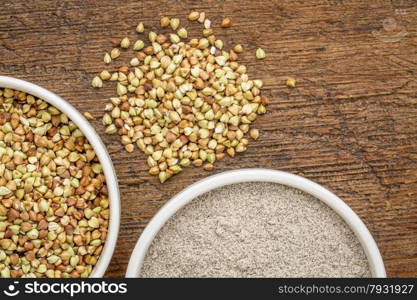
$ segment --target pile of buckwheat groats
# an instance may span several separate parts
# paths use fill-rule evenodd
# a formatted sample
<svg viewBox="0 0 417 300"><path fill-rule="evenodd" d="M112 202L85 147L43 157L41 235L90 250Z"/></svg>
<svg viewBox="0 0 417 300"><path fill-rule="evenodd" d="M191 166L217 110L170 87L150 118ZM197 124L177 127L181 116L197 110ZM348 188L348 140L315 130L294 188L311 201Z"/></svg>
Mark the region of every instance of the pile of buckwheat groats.
<svg viewBox="0 0 417 300"><path fill-rule="evenodd" d="M0 90L0 278L33 277L88 277L96 264L106 239L109 215L109 206L108 193L102 168L93 149L77 126L56 108L43 101L25 93L6 88Z"/></svg>
<svg viewBox="0 0 417 300"><path fill-rule="evenodd" d="M242 45L235 45L231 51L224 50L223 42L214 36L210 21L203 12L191 12L188 17L188 21L197 21L204 25L203 37L188 39L187 29L180 26L180 19L164 17L159 21L162 28L170 27L175 32L168 35L158 34L152 31L148 33L149 46L141 38L132 43L127 37L123 38L117 46L104 56L104 61L107 65L120 56L120 48L127 49L132 47L136 54L130 61L130 66L124 65L112 73L104 70L92 80L92 86L99 88L103 86L103 80L117 81L117 97L110 98L110 103L106 105L102 121L106 128L105 132L111 134L118 133L126 151L133 152L136 144L138 148L148 155L149 174L157 175L162 183L189 165L202 166L206 170L212 170L215 161L223 159L226 153L233 158L236 153L245 151L249 142L245 134L257 140L260 131L249 127L259 114L264 114L269 101L265 96L261 96L262 80L249 80L246 67L237 62L238 56L243 50ZM231 26L231 20L225 17L220 26L226 28ZM256 57L262 60L266 54L260 47L256 52ZM141 23L135 28L138 33L143 34L146 27Z"/></svg>

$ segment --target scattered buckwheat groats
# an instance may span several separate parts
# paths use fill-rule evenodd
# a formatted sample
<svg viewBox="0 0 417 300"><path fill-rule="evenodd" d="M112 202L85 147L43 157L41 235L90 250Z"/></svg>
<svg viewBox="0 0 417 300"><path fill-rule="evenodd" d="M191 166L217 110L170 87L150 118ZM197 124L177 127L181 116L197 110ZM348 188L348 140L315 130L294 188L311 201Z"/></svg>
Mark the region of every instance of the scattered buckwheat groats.
<svg viewBox="0 0 417 300"><path fill-rule="evenodd" d="M259 59L264 59L266 55L265 56L265 52L262 48L258 48L256 51L256 58Z"/></svg>
<svg viewBox="0 0 417 300"><path fill-rule="evenodd" d="M215 161L223 159L226 153L232 157L237 153L245 151L249 142L246 136L258 138L259 134L254 131L249 136L250 126L257 116L266 112L267 98L261 95L262 81L249 79L246 67L237 61L238 55L244 48L237 44L232 51L224 50L224 43L215 37L211 28L211 22L204 13L191 12L187 18L191 21L197 21L204 25L203 38L191 38L185 28L180 26L180 19L164 17L160 18L160 26L176 31L169 34L159 34L153 31L147 33L147 46L143 38L131 43L127 37L122 40L120 47L133 46L134 56L127 65L123 65L111 74L106 71L93 79L92 86L101 88L101 80L116 81L116 94L105 107L105 113L102 119L106 133L118 133L126 151L131 152L137 147L148 156L149 173L158 176L162 183L189 165L201 166L208 171L213 170ZM110 59L114 59L120 55L120 48L114 48L110 53ZM144 26L141 22L135 30L141 34L144 30ZM231 23L230 19L224 19L222 27L229 27Z"/></svg>
<svg viewBox="0 0 417 300"><path fill-rule="evenodd" d="M77 126L64 114L46 102L31 95L6 88L0 90L0 277L52 277L88 277L99 257L106 239L109 215L109 203L104 174L93 149Z"/></svg>
<svg viewBox="0 0 417 300"><path fill-rule="evenodd" d="M136 28L136 32L139 33L143 33L144 31L144 25L141 21L137 26Z"/></svg>
<svg viewBox="0 0 417 300"><path fill-rule="evenodd" d="M287 79L286 82L287 87L294 88L296 87L296 80L293 78L291 77Z"/></svg>
<svg viewBox="0 0 417 300"><path fill-rule="evenodd" d="M231 27L232 24L230 19L228 18L224 18L221 23L221 27L226 28Z"/></svg>

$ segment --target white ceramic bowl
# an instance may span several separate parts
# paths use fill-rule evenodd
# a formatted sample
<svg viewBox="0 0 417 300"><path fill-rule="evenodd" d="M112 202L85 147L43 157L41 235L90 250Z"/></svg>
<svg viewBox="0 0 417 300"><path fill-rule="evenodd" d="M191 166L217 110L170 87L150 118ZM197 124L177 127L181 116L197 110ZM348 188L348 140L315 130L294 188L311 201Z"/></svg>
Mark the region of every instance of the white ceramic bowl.
<svg viewBox="0 0 417 300"><path fill-rule="evenodd" d="M102 277L104 274L110 262L117 241L120 219L120 199L117 178L109 155L99 136L85 118L74 107L57 95L39 86L20 79L4 76L0 76L0 88L9 88L27 93L44 100L57 108L63 113L67 115L79 128L84 134L94 149L97 156L102 166L108 188L110 204L110 217L107 238L99 259L92 271L89 277Z"/></svg>
<svg viewBox="0 0 417 300"><path fill-rule="evenodd" d="M266 169L242 169L240 170L230 171L211 176L197 182L188 187L168 201L151 220L140 237L132 253L127 270L126 277L138 277L148 249L156 235L168 220L171 217L184 206L198 196L212 190L226 185L244 182L272 182L281 184L296 188L305 192L324 202L341 216L356 235L360 242L368 259L370 269L373 277L386 277L386 274L383 261L378 248L371 234L364 224L348 205L335 195L323 187L305 178L285 172Z"/></svg>

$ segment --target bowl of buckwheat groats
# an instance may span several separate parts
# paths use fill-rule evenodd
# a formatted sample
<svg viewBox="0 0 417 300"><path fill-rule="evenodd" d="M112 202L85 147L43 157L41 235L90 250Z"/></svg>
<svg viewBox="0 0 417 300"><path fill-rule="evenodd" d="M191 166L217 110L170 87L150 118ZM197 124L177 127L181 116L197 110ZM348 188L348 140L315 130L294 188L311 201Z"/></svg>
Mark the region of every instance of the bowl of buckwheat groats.
<svg viewBox="0 0 417 300"><path fill-rule="evenodd" d="M111 259L117 239L120 216L120 204L117 180L112 163L106 149L98 135L85 118L70 104L55 94L34 84L11 77L0 76L0 278L26 278L30 277L67 278L102 277Z"/></svg>

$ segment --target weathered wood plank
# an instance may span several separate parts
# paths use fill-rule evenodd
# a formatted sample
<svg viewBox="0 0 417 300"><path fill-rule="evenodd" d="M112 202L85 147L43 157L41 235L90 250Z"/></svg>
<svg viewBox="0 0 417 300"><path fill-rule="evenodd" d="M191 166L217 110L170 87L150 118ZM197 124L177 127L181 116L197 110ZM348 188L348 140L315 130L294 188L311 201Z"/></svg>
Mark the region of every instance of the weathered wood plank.
<svg viewBox="0 0 417 300"><path fill-rule="evenodd" d="M226 41L227 46L240 42L247 50L240 58L247 66L251 75L264 80L266 92L272 100L268 113L256 121L256 126L262 130L260 140L250 145L247 153L217 163L214 173L244 167L270 167L303 175L331 189L349 204L363 219L374 235L383 254L389 276L417 276L417 102L415 74L417 70L416 40L417 10L414 1L353 0L211 1L124 1L94 0L86 1L5 1L0 12L0 74L14 76L34 82L59 94L80 110L100 116L105 103L114 91L109 85L98 91L89 87L92 76L103 68L102 59L104 51L111 49L110 40L128 35L133 38L135 23L141 21L155 30L161 15L180 16L183 23L187 25L186 16L190 10L204 10L214 24L215 33ZM122 197L122 216L119 243L106 276L123 276L130 254L139 235L155 212L172 196L188 185L210 174L200 169L190 168L162 186L148 174L144 154L123 152L116 136L105 135L100 121L93 121L94 125L108 147L118 174ZM395 42L385 42L373 35L379 31L382 35L391 37L402 30L408 34ZM261 63L253 58L256 47L263 47L268 55ZM297 88L290 90L283 83L288 75L298 78ZM218 28L221 17L230 17L235 25L228 29ZM190 28L191 36L197 36L200 28L195 23ZM380 30L393 19L397 27Z"/></svg>

